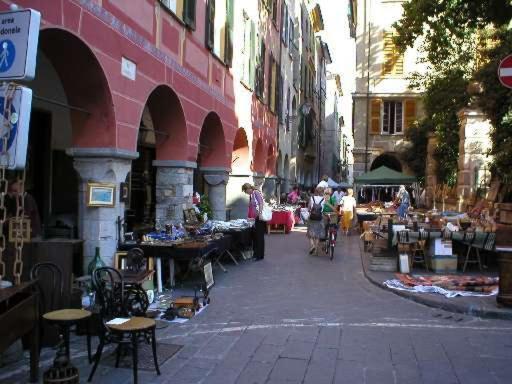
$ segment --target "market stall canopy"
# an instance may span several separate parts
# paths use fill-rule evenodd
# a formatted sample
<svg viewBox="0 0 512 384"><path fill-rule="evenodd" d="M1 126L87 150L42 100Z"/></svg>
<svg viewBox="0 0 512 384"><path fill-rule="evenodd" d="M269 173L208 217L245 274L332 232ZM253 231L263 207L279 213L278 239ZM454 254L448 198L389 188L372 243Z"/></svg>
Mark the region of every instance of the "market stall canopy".
<svg viewBox="0 0 512 384"><path fill-rule="evenodd" d="M390 185L411 184L417 181L415 177L404 174L391 169L385 166L380 167L355 178L355 184L364 185Z"/></svg>
<svg viewBox="0 0 512 384"><path fill-rule="evenodd" d="M335 188L338 187L339 184L329 177L327 182L329 187L331 188Z"/></svg>
<svg viewBox="0 0 512 384"><path fill-rule="evenodd" d="M352 186L348 183L344 182L339 182L339 183L335 181L329 177L327 182L329 187L332 188L342 187L343 188L348 188Z"/></svg>

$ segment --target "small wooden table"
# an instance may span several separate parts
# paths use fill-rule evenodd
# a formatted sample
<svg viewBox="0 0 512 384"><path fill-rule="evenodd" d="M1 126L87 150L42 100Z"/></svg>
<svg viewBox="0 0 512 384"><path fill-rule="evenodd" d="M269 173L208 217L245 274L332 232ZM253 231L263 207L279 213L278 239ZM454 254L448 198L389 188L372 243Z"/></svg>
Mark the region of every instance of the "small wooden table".
<svg viewBox="0 0 512 384"><path fill-rule="evenodd" d="M30 382L38 382L39 354L39 326L38 295L33 286L35 281L19 284L21 285L0 289L0 352L4 351L15 341L20 338L24 338L30 346Z"/></svg>

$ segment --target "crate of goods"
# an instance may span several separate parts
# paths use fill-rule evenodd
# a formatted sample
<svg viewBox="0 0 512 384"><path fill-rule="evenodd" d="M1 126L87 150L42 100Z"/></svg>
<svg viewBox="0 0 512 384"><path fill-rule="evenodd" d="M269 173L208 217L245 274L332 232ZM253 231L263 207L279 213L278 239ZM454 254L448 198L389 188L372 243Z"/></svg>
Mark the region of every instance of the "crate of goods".
<svg viewBox="0 0 512 384"><path fill-rule="evenodd" d="M457 256L453 255L452 248L452 240L445 240L438 238L431 242L430 248L431 262L431 266L432 270L436 273L449 273L456 272L457 268Z"/></svg>
<svg viewBox="0 0 512 384"><path fill-rule="evenodd" d="M450 255L446 256L438 255L433 255L431 259L431 267L434 273L455 273L457 270L457 255Z"/></svg>

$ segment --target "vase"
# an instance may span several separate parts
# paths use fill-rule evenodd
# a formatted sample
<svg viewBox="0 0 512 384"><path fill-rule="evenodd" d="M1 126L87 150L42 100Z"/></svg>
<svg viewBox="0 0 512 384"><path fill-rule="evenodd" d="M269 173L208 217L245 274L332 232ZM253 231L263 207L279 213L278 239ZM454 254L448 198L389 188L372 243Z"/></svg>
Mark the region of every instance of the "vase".
<svg viewBox="0 0 512 384"><path fill-rule="evenodd" d="M88 275L92 275L93 271L98 268L104 267L106 265L105 264L101 258L100 253L100 248L96 246L95 251L95 255L93 259L91 261L88 266Z"/></svg>

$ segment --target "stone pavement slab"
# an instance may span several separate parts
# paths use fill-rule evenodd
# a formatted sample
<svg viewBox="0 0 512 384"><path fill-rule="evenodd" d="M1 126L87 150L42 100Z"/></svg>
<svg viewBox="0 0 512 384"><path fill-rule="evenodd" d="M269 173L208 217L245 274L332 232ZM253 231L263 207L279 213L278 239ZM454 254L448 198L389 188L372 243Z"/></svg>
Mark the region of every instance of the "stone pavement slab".
<svg viewBox="0 0 512 384"><path fill-rule="evenodd" d="M151 384L176 383L199 384L242 384L246 383L285 384L291 383L378 384L476 383L510 384L512 375L512 322L482 318L466 314L456 314L418 304L369 283L362 269L358 236L340 237L333 262L323 256L313 257L308 255L308 243L300 227L292 234L267 236L267 252L265 260L256 263L244 261L237 266L227 264L228 274L214 270L215 285L211 292L212 304L203 312L185 324L170 324L167 328L157 330L157 340L184 346L177 354L161 365L161 377L153 371L139 371L139 382ZM100 364L93 384L122 384L131 382L132 370ZM0 369L0 384L26 384L28 375L28 361L26 355L16 363ZM72 337L72 361L80 371L82 384L91 368L86 359L85 339ZM41 371L47 369L53 360L54 350L43 349Z"/></svg>

